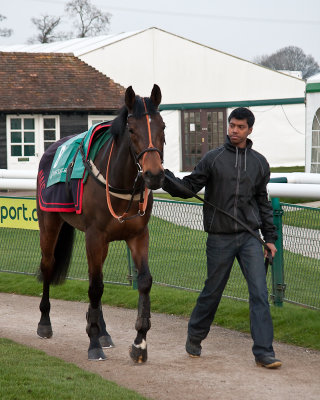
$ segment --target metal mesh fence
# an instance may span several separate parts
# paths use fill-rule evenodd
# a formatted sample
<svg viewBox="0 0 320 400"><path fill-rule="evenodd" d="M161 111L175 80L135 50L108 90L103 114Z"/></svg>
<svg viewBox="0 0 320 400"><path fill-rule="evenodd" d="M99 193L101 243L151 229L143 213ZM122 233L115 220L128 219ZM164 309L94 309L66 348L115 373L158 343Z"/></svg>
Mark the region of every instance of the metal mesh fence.
<svg viewBox="0 0 320 400"><path fill-rule="evenodd" d="M284 213L282 218L283 234L284 270L284 281L286 285L285 296L285 301L288 301L320 309L320 209L300 206L283 203L282 206Z"/></svg>
<svg viewBox="0 0 320 400"><path fill-rule="evenodd" d="M39 245L40 237L39 231L23 229L1 228L0 231L1 251L0 262L0 271L20 273L36 275L40 264L41 253ZM128 260L126 246L125 242L110 242L108 256L103 266L104 281L112 283L125 284L130 285L128 266ZM88 270L86 257L84 233L76 230L75 239L70 266L68 273L68 278L73 279L88 279L87 269Z"/></svg>
<svg viewBox="0 0 320 400"><path fill-rule="evenodd" d="M154 283L185 289L200 291L206 278L206 254L205 250L207 234L203 231L202 216L202 205L200 204L155 199L153 212L149 226L150 233L149 264ZM283 242L284 280L286 287L284 300L314 308L320 309L320 209L299 206L288 204L282 204L284 212L283 219ZM0 235L1 250L0 257L0 271L14 272L28 274L36 274L40 260L39 231L8 228L0 228ZM125 242L114 242L109 244L109 252L103 268L105 282L127 285L132 284L132 273L131 262ZM87 279L87 262L86 258L84 236L82 232L76 231L75 242L68 277L72 279ZM246 282L236 261L223 295L228 297L247 300L248 294ZM272 275L270 267L267 278L269 291L272 297Z"/></svg>
<svg viewBox="0 0 320 400"><path fill-rule="evenodd" d="M203 230L202 204L194 203L176 202L164 200L159 200L154 203L152 220L149 226L151 240L150 251L150 267L154 282L175 287L198 291L202 290L207 273L206 260L206 243L207 235ZM246 282L242 274L239 264L235 261L226 287L223 296L244 300L248 300L248 292ZM270 290L272 288L271 277L271 272L268 275L268 286Z"/></svg>

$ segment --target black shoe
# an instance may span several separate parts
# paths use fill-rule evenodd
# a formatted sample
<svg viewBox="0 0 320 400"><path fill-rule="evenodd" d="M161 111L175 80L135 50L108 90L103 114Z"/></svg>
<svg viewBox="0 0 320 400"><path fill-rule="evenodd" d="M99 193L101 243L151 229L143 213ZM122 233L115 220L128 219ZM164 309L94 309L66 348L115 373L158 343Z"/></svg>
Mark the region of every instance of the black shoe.
<svg viewBox="0 0 320 400"><path fill-rule="evenodd" d="M188 335L185 348L190 357L194 357L195 358L200 357L202 348L200 343L202 342L200 340L196 340L190 339L190 337Z"/></svg>
<svg viewBox="0 0 320 400"><path fill-rule="evenodd" d="M255 361L258 366L262 366L271 369L275 369L281 367L282 363L281 360L274 358L276 357L270 356L262 356L258 358L256 356Z"/></svg>

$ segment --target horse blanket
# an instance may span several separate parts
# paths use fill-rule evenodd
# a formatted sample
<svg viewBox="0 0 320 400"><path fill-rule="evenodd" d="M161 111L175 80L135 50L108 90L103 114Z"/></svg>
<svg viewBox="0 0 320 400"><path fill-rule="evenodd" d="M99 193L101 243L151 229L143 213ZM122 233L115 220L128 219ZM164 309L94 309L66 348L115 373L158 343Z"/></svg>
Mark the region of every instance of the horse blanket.
<svg viewBox="0 0 320 400"><path fill-rule="evenodd" d="M58 212L75 212L79 215L82 211L82 202L83 188L88 174L84 166L81 153L78 148L81 144L86 159L94 160L97 153L106 142L110 139L111 135L109 131L111 124L109 121L92 126L89 130L78 135L74 135L63 138L51 145L45 153L42 158L39 165L38 180L38 196L40 209L45 211ZM70 163L73 163L73 168L70 177L70 182L66 182L67 176L67 170Z"/></svg>

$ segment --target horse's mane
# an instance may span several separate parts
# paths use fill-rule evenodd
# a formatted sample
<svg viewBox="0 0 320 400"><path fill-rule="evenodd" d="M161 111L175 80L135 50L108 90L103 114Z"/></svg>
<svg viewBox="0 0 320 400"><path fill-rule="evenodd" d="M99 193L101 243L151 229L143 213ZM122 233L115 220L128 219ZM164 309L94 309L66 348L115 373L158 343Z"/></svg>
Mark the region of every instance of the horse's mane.
<svg viewBox="0 0 320 400"><path fill-rule="evenodd" d="M125 104L119 111L118 116L113 120L111 128L111 133L115 139L123 135L127 124L128 110ZM136 97L132 113L132 116L137 119L142 118L145 114L145 110L143 102L141 97L137 96ZM156 114L158 111L152 102L150 98L144 98L145 103L147 108L147 112L151 115Z"/></svg>

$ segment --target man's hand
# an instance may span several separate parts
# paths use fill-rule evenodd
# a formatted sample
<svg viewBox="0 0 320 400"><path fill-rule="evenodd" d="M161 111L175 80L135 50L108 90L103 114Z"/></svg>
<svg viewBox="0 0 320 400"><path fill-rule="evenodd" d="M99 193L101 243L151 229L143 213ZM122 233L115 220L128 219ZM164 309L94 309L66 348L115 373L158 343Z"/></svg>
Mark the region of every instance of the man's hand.
<svg viewBox="0 0 320 400"><path fill-rule="evenodd" d="M266 244L269 248L271 252L272 256L273 259L275 255L277 251L277 250L274 244L275 243L266 243ZM264 256L267 257L268 253L267 249L265 247L264 252Z"/></svg>

